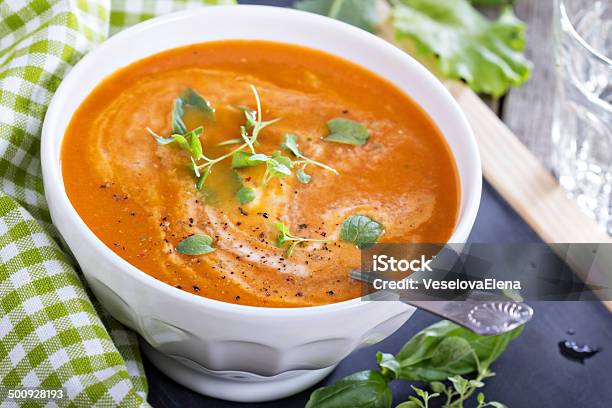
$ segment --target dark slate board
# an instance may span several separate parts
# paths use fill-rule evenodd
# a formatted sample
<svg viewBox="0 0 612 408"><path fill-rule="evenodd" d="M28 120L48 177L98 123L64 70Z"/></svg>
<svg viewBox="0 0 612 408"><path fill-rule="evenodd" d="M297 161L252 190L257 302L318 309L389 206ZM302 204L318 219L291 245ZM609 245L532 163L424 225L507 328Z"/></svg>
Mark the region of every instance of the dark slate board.
<svg viewBox="0 0 612 408"><path fill-rule="evenodd" d="M492 368L498 375L488 380L484 391L488 398L502 402L511 407L565 408L570 407L608 408L612 406L612 316L603 305L597 302L531 302L536 314L518 339L513 342ZM244 404L231 403L202 396L181 386L163 374L149 362L144 361L149 383L149 402L155 407L193 407L230 408L247 407L276 408L303 407L313 389L301 393L292 397L270 403ZM470 238L471 242L541 242L538 237L489 185L485 184L478 218ZM409 321L393 335L382 342L354 353L341 362L337 369L317 387L358 371L375 367L375 353L379 350L392 353L397 352L408 339L421 329L440 319L428 313L418 310ZM558 352L558 341L570 339L602 347L602 351L582 364L565 358ZM411 390L407 382L395 382L394 387L394 400L396 404L406 399ZM576 331L571 337L567 333L569 329ZM466 407L475 406L470 403Z"/></svg>

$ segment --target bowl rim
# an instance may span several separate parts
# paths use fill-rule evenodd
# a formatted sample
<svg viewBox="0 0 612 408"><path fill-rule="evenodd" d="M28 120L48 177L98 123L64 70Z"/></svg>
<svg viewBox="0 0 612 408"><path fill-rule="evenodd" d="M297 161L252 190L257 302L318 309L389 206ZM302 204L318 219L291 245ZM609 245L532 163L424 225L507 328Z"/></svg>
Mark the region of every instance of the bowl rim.
<svg viewBox="0 0 612 408"><path fill-rule="evenodd" d="M374 47L383 48L396 59L401 59L413 68L413 73L420 75L421 79L427 81L427 87L447 99L451 110L455 110L462 127L458 132L465 134L469 159L474 161L474 171L464 180L460 178L460 184L473 188L473 194L467 197L461 206L457 222L449 242L465 241L475 221L480 202L482 187L482 175L480 155L472 129L465 115L451 94L433 74L408 54L378 36L343 22L327 17L303 11L288 8L259 5L223 5L190 9L159 16L137 24L110 37L80 59L62 81L56 91L48 108L43 124L41 138L41 162L46 198L55 200L58 206L74 223L74 233L83 239L114 267L131 275L141 284L146 285L172 298L195 303L195 307L200 306L221 311L242 314L274 317L291 316L306 316L364 306L371 302L360 297L330 304L302 307L270 307L243 305L207 298L184 291L155 278L134 266L114 252L96 236L79 215L70 201L64 188L61 173L61 161L54 158L54 138L52 133L57 117L61 115L61 98L69 80L82 74L83 68L91 61L97 59L116 43L128 40L132 37L144 31L155 30L158 26L209 12L248 10L275 13L281 17L299 18L314 25L340 28L349 36L362 43L363 47ZM62 136L58 141L61 153ZM201 42L218 41L220 40L206 40ZM324 52L332 54L324 49L319 49ZM392 79L384 78L393 84ZM365 67L377 75L381 75ZM456 162L456 155L452 153Z"/></svg>

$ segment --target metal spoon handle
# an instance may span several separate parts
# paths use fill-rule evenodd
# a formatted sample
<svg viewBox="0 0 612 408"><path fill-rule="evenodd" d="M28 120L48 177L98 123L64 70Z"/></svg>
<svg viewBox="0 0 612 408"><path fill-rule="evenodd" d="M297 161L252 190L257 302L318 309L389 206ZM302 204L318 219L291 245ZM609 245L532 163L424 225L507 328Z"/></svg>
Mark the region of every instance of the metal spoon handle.
<svg viewBox="0 0 612 408"><path fill-rule="evenodd" d="M445 319L449 320L474 332L479 335L488 336L501 334L512 330L530 320L533 315L533 309L525 303L506 300L497 300L481 301L468 299L463 301L407 301L406 303L437 315Z"/></svg>
<svg viewBox="0 0 612 408"><path fill-rule="evenodd" d="M513 301L495 294L474 291L464 300L459 301L445 300L432 300L400 299L404 302L416 307L427 311L453 322L474 332L479 335L490 336L505 333L529 321L533 315L533 309L525 303ZM355 270L349 274L353 278L371 285L374 278L372 274L365 274ZM385 299L385 296L369 296L370 299ZM396 301L399 297L396 293L395 297Z"/></svg>

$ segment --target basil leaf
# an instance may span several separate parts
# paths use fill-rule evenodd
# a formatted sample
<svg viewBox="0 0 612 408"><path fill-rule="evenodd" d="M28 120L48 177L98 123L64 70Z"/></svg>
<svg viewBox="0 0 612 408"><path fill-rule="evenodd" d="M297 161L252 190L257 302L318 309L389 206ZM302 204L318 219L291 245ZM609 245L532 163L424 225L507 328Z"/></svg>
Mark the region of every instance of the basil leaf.
<svg viewBox="0 0 612 408"><path fill-rule="evenodd" d="M362 215L354 215L356 216L351 216L344 221L341 227L340 238L345 241L353 243L362 250L369 247L376 243L383 231L382 225L366 216Z"/></svg>
<svg viewBox="0 0 612 408"><path fill-rule="evenodd" d="M392 399L392 393L386 378L380 372L374 371L362 371L344 378L330 385L315 390L310 396L305 408L338 408L342 407L359 408L387 408L391 407Z"/></svg>
<svg viewBox="0 0 612 408"><path fill-rule="evenodd" d="M395 358L392 354L387 353L377 352L376 357L379 368L380 367L381 371L386 378L392 379L397 378L398 373L400 368L400 363Z"/></svg>
<svg viewBox="0 0 612 408"><path fill-rule="evenodd" d="M251 167L256 166L265 162L269 159L267 155L261 154L254 154L243 151L239 151L234 153L232 157L232 161L231 165L233 169L240 168Z"/></svg>
<svg viewBox="0 0 612 408"><path fill-rule="evenodd" d="M413 401L406 401L396 406L395 408L422 408L423 406L423 405L417 402Z"/></svg>
<svg viewBox="0 0 612 408"><path fill-rule="evenodd" d="M377 8L377 0L303 0L298 1L294 4L295 8L323 15L343 21L371 32L373 32L379 22L379 14Z"/></svg>
<svg viewBox="0 0 612 408"><path fill-rule="evenodd" d="M488 405L494 408L508 408L507 406L502 403L495 401L491 401L487 402Z"/></svg>
<svg viewBox="0 0 612 408"><path fill-rule="evenodd" d="M531 71L531 64L522 53L525 47L525 24L514 15L511 7L505 7L497 20L491 21L482 15L466 0L397 0L393 12L393 22L395 30L395 36L398 41L409 39L416 43L416 51L423 56L437 58L437 68L446 78L464 80L476 92L500 96L504 94L510 86L519 86L529 79Z"/></svg>
<svg viewBox="0 0 612 408"><path fill-rule="evenodd" d="M481 371L485 369L502 354L510 341L520 334L522 327L498 336L480 336L468 330L448 321L441 321L421 331L408 341L395 357L401 363L397 378L419 381L444 381L450 376L466 374L478 370L477 358L480 364ZM470 358L469 353L476 356Z"/></svg>
<svg viewBox="0 0 612 408"><path fill-rule="evenodd" d="M398 370L398 378L405 379L409 378L415 380L430 381L439 380L443 380L452 375L465 374L478 370L479 362L474 350L468 341L461 337L454 336L443 339L432 352L431 356L425 364L419 364L407 366L402 361Z"/></svg>
<svg viewBox="0 0 612 408"><path fill-rule="evenodd" d="M296 171L296 176L301 183L306 184L310 182L311 180L311 176L305 172L303 168L301 168Z"/></svg>
<svg viewBox="0 0 612 408"><path fill-rule="evenodd" d="M295 134L291 134L287 133L285 136L283 143L281 146L281 148L290 150L295 156L301 156L301 153L298 147L297 141L297 137Z"/></svg>
<svg viewBox="0 0 612 408"><path fill-rule="evenodd" d="M369 131L365 126L357 122L343 118L337 118L326 122L330 133L324 140L339 143L355 145L364 145L369 140Z"/></svg>
<svg viewBox="0 0 612 408"><path fill-rule="evenodd" d="M256 198L256 194L255 190L249 187L241 187L236 194L236 198L238 199L239 203L243 205L251 202Z"/></svg>
<svg viewBox="0 0 612 408"><path fill-rule="evenodd" d="M201 234L195 234L186 238L177 245L176 249L179 253L187 255L200 255L209 253L215 250L212 246L213 240L210 236Z"/></svg>

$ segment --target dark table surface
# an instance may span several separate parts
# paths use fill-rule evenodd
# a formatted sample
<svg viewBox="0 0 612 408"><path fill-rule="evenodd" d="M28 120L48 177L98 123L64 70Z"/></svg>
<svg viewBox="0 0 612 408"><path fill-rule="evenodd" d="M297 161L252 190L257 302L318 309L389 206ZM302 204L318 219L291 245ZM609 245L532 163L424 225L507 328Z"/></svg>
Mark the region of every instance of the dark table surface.
<svg viewBox="0 0 612 408"><path fill-rule="evenodd" d="M523 332L491 367L498 375L487 380L484 391L488 399L500 401L511 407L549 407L554 408L575 407L612 408L612 316L603 305L597 302L530 302L536 314ZM289 407L303 407L310 393L316 388L358 371L375 367L375 353L379 350L391 353L397 352L408 339L421 329L440 319L419 309L406 324L390 337L379 343L353 353L340 363L334 372L320 384L295 396L274 402L257 404L240 404L227 402L202 396L176 383L167 377L145 359L145 367L149 384L149 402L156 407L259 407L266 408ZM480 211L470 238L470 242L540 242L539 238L530 228L504 201L489 185L485 183ZM601 347L601 352L582 364L565 358L559 353L558 342L567 339ZM394 382L394 405L404 401L411 392L408 382ZM279 6L290 6L293 0L238 0L243 4L265 4ZM512 115L504 114L504 105L512 105L512 100L492 101L491 107L507 119L512 119ZM531 44L543 41L536 36L540 33L533 29L533 19L542 20L542 15L534 16L521 16L528 19L531 27L530 36ZM519 16L524 9L531 10L535 0L521 2L518 6ZM518 91L512 91L510 95L528 91L529 85ZM567 330L572 330L576 333L570 336ZM468 403L465 407L473 407L475 403Z"/></svg>

